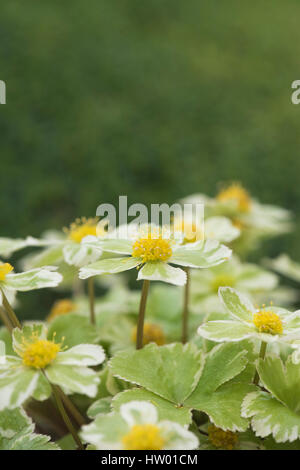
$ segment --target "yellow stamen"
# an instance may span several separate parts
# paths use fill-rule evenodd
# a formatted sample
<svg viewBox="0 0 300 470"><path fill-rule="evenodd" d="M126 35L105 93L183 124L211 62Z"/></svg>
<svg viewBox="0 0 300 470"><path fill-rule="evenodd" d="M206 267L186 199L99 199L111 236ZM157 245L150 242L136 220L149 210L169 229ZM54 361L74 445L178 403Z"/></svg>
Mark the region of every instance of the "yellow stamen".
<svg viewBox="0 0 300 470"><path fill-rule="evenodd" d="M174 223L174 230L179 232L183 232L184 237L183 243L192 243L204 239L204 235L202 230L198 227L196 223L189 222L182 220L175 220Z"/></svg>
<svg viewBox="0 0 300 470"><path fill-rule="evenodd" d="M261 310L253 315L253 322L256 327L260 333L266 333L274 335L283 333L283 326L282 322L280 318L277 314L270 310Z"/></svg>
<svg viewBox="0 0 300 470"><path fill-rule="evenodd" d="M77 220L71 224L69 229L63 229L67 235L69 239L77 243L81 242L83 238L90 235L95 236L99 236L104 235L105 231L104 229L104 225L102 226L98 224L98 218L91 218L87 219L83 217L83 218Z"/></svg>
<svg viewBox="0 0 300 470"><path fill-rule="evenodd" d="M8 263L4 263L0 264L0 281L4 281L6 277L6 275L10 273L14 269L12 265Z"/></svg>
<svg viewBox="0 0 300 470"><path fill-rule="evenodd" d="M234 183L218 193L217 200L221 202L228 202L232 201L236 203L238 208L242 212L250 212L252 202L249 194L239 183Z"/></svg>
<svg viewBox="0 0 300 470"><path fill-rule="evenodd" d="M140 238L134 242L132 253L132 256L138 258L142 258L143 263L151 261L167 261L172 255L171 240L163 238L160 236L156 237L151 237L151 233L145 238Z"/></svg>
<svg viewBox="0 0 300 470"><path fill-rule="evenodd" d="M68 299L62 299L56 301L53 306L48 317L47 316L47 321L52 321L55 317L67 314L75 310L77 305L70 300Z"/></svg>
<svg viewBox="0 0 300 470"><path fill-rule="evenodd" d="M208 437L209 441L213 444L213 446L219 449L229 450L233 450L238 442L238 438L237 434L230 431L225 431L220 428L219 428L214 425L212 425L208 427Z"/></svg>
<svg viewBox="0 0 300 470"><path fill-rule="evenodd" d="M61 350L61 344L58 344L53 341L42 339L38 339L33 342L27 342L24 337L23 344L24 348L22 352L19 353L23 360L23 364L26 366L35 368L36 369L43 369L48 365L53 362L57 355Z"/></svg>
<svg viewBox="0 0 300 470"><path fill-rule="evenodd" d="M163 331L162 330L158 325L145 322L144 326L143 337L143 344L144 346L152 342L155 343L160 346L165 344L166 342L165 336ZM132 333L131 337L133 342L136 343L137 335L137 327L133 327Z"/></svg>
<svg viewBox="0 0 300 470"><path fill-rule="evenodd" d="M134 425L131 429L129 433L122 438L122 442L124 450L162 450L164 445L164 440L160 433L160 431L158 427L152 424L145 424L141 425Z"/></svg>
<svg viewBox="0 0 300 470"><path fill-rule="evenodd" d="M228 274L224 274L216 276L214 279L213 279L211 284L213 291L217 293L219 289L219 287L225 287L229 286L230 287L234 287L235 281L234 277Z"/></svg>

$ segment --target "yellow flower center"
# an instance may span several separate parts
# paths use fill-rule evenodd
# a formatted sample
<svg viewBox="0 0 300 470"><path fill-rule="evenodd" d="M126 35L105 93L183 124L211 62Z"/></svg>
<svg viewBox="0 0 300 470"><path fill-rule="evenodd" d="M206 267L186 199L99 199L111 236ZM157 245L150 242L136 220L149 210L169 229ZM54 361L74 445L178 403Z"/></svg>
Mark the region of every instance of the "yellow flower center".
<svg viewBox="0 0 300 470"><path fill-rule="evenodd" d="M39 339L32 343L27 343L27 344L24 350L21 354L22 359L25 366L32 367L38 369L43 369L53 361L56 357L58 353L61 349L61 345L57 344L53 341L46 340L42 339Z"/></svg>
<svg viewBox="0 0 300 470"><path fill-rule="evenodd" d="M167 261L172 255L171 240L162 238L161 236L152 238L150 233L147 238L140 238L134 242L132 253L132 256L138 258L142 258L143 263L151 261Z"/></svg>
<svg viewBox="0 0 300 470"><path fill-rule="evenodd" d="M218 292L220 286L221 287L225 287L230 286L228 287L233 287L235 283L235 281L234 277L228 274L223 274L215 277L212 281L211 285L214 292Z"/></svg>
<svg viewBox="0 0 300 470"><path fill-rule="evenodd" d="M144 325L143 338L143 344L144 346L152 342L155 343L160 346L165 344L166 342L165 336L161 328L157 325L149 323L145 323ZM132 331L132 340L135 344L137 337L137 327L135 326Z"/></svg>
<svg viewBox="0 0 300 470"><path fill-rule="evenodd" d="M0 264L0 281L4 281L6 277L7 273L8 274L14 269L12 265L8 263L4 263Z"/></svg>
<svg viewBox="0 0 300 470"><path fill-rule="evenodd" d="M177 231L182 232L184 235L183 243L192 243L204 239L204 235L201 229L200 230L196 223L188 222L182 220L176 221L175 219L174 224L174 230Z"/></svg>
<svg viewBox="0 0 300 470"><path fill-rule="evenodd" d="M225 431L213 425L212 425L208 427L208 437L209 441L213 444L213 446L220 449L229 450L233 450L238 442L238 438L237 434L230 431Z"/></svg>
<svg viewBox="0 0 300 470"><path fill-rule="evenodd" d="M256 327L260 333L266 333L274 335L283 333L283 327L282 322L279 316L275 313L270 310L269 311L265 310L261 310L253 315L253 322Z"/></svg>
<svg viewBox="0 0 300 470"><path fill-rule="evenodd" d="M71 301L72 300L66 299L63 299L56 301L53 306L47 319L49 321L50 321L56 317L59 316L67 314L76 309L76 304Z"/></svg>
<svg viewBox="0 0 300 470"><path fill-rule="evenodd" d="M164 445L164 440L160 433L160 431L158 427L152 424L145 424L141 425L134 425L131 429L129 433L122 438L122 442L124 450L162 450Z"/></svg>
<svg viewBox="0 0 300 470"><path fill-rule="evenodd" d="M98 219L93 218L85 219L87 218L76 219L78 220L71 224L69 229L63 229L67 234L69 239L77 243L81 242L83 238L90 235L95 236L102 236L105 232L104 227L99 226ZM99 233L99 229L100 231L102 233Z"/></svg>
<svg viewBox="0 0 300 470"><path fill-rule="evenodd" d="M248 193L240 184L234 183L218 193L217 200L221 202L225 202L232 201L237 203L238 209L242 212L249 212L251 205L251 199Z"/></svg>

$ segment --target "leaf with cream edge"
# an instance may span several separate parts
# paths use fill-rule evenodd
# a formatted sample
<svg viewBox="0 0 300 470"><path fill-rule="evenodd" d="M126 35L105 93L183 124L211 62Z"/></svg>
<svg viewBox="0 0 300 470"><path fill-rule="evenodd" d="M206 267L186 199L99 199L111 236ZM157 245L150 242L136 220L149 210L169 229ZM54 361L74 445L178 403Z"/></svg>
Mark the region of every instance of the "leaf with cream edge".
<svg viewBox="0 0 300 470"><path fill-rule="evenodd" d="M155 344L151 344L138 351L123 351L112 358L110 362L110 367L113 374L118 377L144 387L150 391L178 405L182 404L195 388L200 377L203 364L203 356L194 345L190 344L183 345L178 343L175 343L170 345L159 347Z"/></svg>
<svg viewBox="0 0 300 470"><path fill-rule="evenodd" d="M199 356L198 370L194 381L188 362L194 366L195 358L191 361L186 356L180 364L180 348L177 349L174 360L172 360L172 349L168 346L157 347L150 345L140 351L130 352L125 352L118 354L111 360L110 365L113 374L145 388L148 398L152 397L158 409L163 413L166 409L175 414L179 406L184 417L188 420L188 414L193 409L205 412L217 426L234 431L247 429L248 421L240 415L241 404L245 396L257 387L248 384L248 375L243 377L248 361L248 350L241 348L240 344L232 344L217 345L207 356L203 368L201 356ZM191 384L184 392L180 391L180 387L184 387ZM183 417L177 414L177 421ZM148 348L148 353L140 354ZM169 347L163 354L161 351ZM237 382L240 376L241 383ZM182 347L182 345L170 345ZM129 390L135 393L141 392ZM124 395L120 393L120 399ZM170 402L174 406L170 408Z"/></svg>
<svg viewBox="0 0 300 470"><path fill-rule="evenodd" d="M244 400L242 407L242 415L251 418L251 423L254 430L258 436L265 437L271 434L274 438L276 442L294 441L300 437L300 401L299 396L300 384L300 365L292 362L291 355L285 363L278 357L269 354L264 361L260 360L258 362L257 368L262 384L270 393L260 392L249 394Z"/></svg>
<svg viewBox="0 0 300 470"><path fill-rule="evenodd" d="M26 415L25 411L21 408L14 408L16 409L9 410L7 409L0 412L0 436L9 439L19 432L26 429L26 430L33 431L34 427L33 423L30 417Z"/></svg>

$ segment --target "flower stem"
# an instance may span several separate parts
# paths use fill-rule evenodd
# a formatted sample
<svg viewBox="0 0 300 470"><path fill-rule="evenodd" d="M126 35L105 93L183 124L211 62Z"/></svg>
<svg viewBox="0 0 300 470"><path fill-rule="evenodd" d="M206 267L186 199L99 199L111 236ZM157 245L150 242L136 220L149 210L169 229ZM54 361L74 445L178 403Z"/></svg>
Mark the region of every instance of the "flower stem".
<svg viewBox="0 0 300 470"><path fill-rule="evenodd" d="M0 317L2 321L10 333L12 333L13 329L13 327L7 315L5 310L1 307L0 308Z"/></svg>
<svg viewBox="0 0 300 470"><path fill-rule="evenodd" d="M64 393L62 389L58 387L58 393L59 393L64 405L77 423L79 427L87 423L86 421L79 411L68 396Z"/></svg>
<svg viewBox="0 0 300 470"><path fill-rule="evenodd" d="M95 308L94 304L95 302L94 283L94 278L92 277L88 279L88 293L89 297L90 313L90 321L92 325L95 325L96 324L95 313Z"/></svg>
<svg viewBox="0 0 300 470"><path fill-rule="evenodd" d="M3 305L7 313L7 315L14 329L15 328L17 327L21 329L22 327L17 317L8 300L3 290L1 288L1 292L3 301Z"/></svg>
<svg viewBox="0 0 300 470"><path fill-rule="evenodd" d="M261 343L260 353L259 354L259 358L264 359L267 347L267 343L263 341ZM259 375L257 370L256 369L255 376L253 382L254 385L258 385L259 381Z"/></svg>
<svg viewBox="0 0 300 470"><path fill-rule="evenodd" d="M66 425L78 447L80 450L84 450L84 447L79 437L77 432L74 427L65 409L61 398L60 389L57 385L51 384L53 392L57 405L59 411Z"/></svg>
<svg viewBox="0 0 300 470"><path fill-rule="evenodd" d="M137 331L136 350L143 348L143 335L144 325L145 313L147 298L149 290L150 281L148 280L144 280L142 290L140 303L138 320Z"/></svg>
<svg viewBox="0 0 300 470"><path fill-rule="evenodd" d="M186 273L187 277L186 283L184 287L184 299L182 317L182 343L184 344L187 342L188 338L188 327L189 307L189 301L190 281L190 270L189 268L185 268Z"/></svg>

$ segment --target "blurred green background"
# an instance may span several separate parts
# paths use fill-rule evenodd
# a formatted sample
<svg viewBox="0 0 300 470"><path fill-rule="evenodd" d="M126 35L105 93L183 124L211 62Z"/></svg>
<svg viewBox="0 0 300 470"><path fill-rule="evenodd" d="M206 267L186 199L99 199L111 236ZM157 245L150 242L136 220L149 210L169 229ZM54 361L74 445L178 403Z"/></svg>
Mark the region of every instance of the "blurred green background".
<svg viewBox="0 0 300 470"><path fill-rule="evenodd" d="M195 191L215 195L219 181L239 180L262 202L277 204L295 211L299 223L300 184L299 133L300 107L291 103L291 82L299 78L299 29L300 2L296 0L251 1L149 0L98 0L63 2L59 0L10 0L0 4L0 78L7 83L7 105L0 107L1 157L1 236L39 235L43 230L67 225L78 215L92 216L101 202L116 203L119 195L127 194L130 202L156 203L173 201ZM300 261L300 249L297 231L266 244L265 250L270 256L285 250Z"/></svg>

